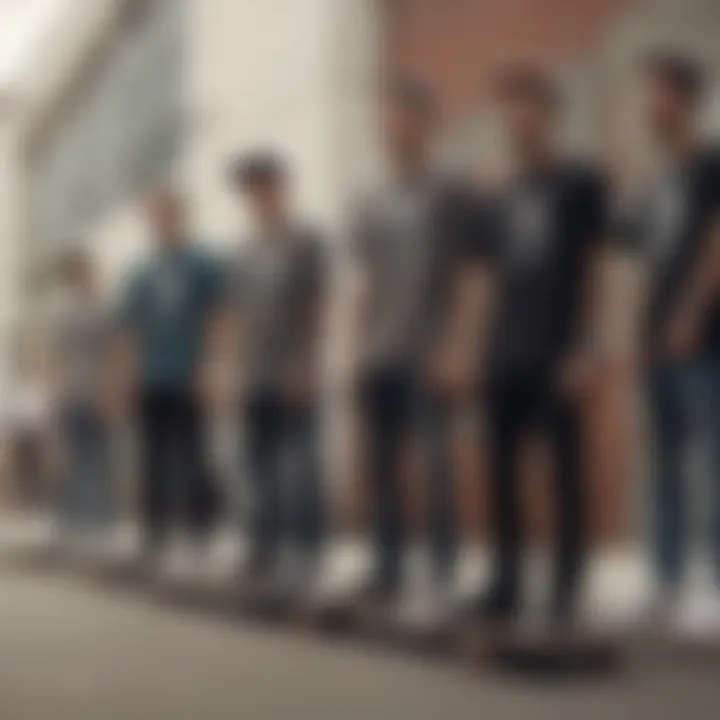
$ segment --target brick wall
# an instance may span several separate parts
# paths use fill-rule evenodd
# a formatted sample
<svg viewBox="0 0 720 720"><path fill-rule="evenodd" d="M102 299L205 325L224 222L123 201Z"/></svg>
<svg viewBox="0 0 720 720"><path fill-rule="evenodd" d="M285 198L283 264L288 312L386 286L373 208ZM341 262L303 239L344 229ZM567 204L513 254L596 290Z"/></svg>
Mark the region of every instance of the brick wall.
<svg viewBox="0 0 720 720"><path fill-rule="evenodd" d="M534 61L545 67L558 67L589 51L601 40L605 28L639 0L384 0L387 62L389 66L419 73L433 83L441 95L446 116L452 118L464 112L487 92L489 79L495 69L510 61Z"/></svg>

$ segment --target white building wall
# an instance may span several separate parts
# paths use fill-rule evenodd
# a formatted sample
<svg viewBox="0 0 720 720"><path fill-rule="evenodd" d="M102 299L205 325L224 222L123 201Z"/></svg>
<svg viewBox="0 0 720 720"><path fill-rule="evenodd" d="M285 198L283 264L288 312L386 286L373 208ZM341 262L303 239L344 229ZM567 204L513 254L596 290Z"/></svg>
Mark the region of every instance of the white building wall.
<svg viewBox="0 0 720 720"><path fill-rule="evenodd" d="M0 104L0 398L7 400L12 376L14 329L18 309L19 289L19 279L18 245L12 241L20 235L20 187L21 169L19 153L17 110L12 99L1 99ZM4 414L0 408L0 415Z"/></svg>
<svg viewBox="0 0 720 720"><path fill-rule="evenodd" d="M370 2L354 0L277 0L268 3L251 0L194 0L190 5L188 23L191 30L189 53L189 104L192 112L188 151L182 174L196 197L199 226L217 237L224 237L237 228L237 211L227 192L225 170L230 157L251 147L273 148L287 155L293 167L297 184L297 204L302 213L326 223L335 223L344 203L348 179L360 170L346 161L346 147L362 137L349 123L347 110L364 91L357 77L370 71L374 47L367 31L359 55L352 41L368 26Z"/></svg>
<svg viewBox="0 0 720 720"><path fill-rule="evenodd" d="M347 200L359 180L371 173L377 153L372 128L371 110L375 59L373 2L369 0L187 0L187 86L185 136L177 170L177 180L187 192L193 205L194 225L202 238L214 246L228 246L245 222L226 185L226 167L232 155L257 147L274 149L286 155L292 165L297 188L296 199L299 215L334 230L339 226ZM147 245L136 198L100 220L88 231L112 285Z"/></svg>

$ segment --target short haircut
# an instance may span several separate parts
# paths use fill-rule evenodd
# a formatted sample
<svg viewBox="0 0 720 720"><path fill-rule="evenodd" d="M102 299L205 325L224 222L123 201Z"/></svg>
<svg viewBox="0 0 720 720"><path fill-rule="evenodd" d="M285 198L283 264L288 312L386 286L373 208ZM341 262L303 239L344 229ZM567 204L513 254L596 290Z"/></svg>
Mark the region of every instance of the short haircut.
<svg viewBox="0 0 720 720"><path fill-rule="evenodd" d="M409 111L413 114L425 119L431 118L436 112L438 103L436 95L431 86L424 81L416 77L407 75L394 75L387 82L384 89L386 97L394 104L396 104Z"/></svg>
<svg viewBox="0 0 720 720"><path fill-rule="evenodd" d="M232 185L242 189L246 189L261 185L275 185L284 183L288 173L286 163L279 154L268 151L257 151L237 157L231 161L229 171L229 180Z"/></svg>
<svg viewBox="0 0 720 720"><path fill-rule="evenodd" d="M171 205L182 209L186 204L187 198L183 191L174 185L170 184L158 184L148 188L146 195L147 201L154 204Z"/></svg>
<svg viewBox="0 0 720 720"><path fill-rule="evenodd" d="M92 264L92 259L90 253L83 247L76 243L72 243L69 247L61 252L58 256L56 266L56 271L60 277L65 278L78 272L88 270Z"/></svg>
<svg viewBox="0 0 720 720"><path fill-rule="evenodd" d="M545 111L553 113L561 110L563 103L562 94L555 79L546 71L528 64L518 64L504 69L498 73L495 83L495 90L498 97L503 100L528 100Z"/></svg>
<svg viewBox="0 0 720 720"><path fill-rule="evenodd" d="M705 87L705 74L701 63L691 57L659 50L653 50L646 55L642 64L645 72L659 79L675 93L691 103L695 103L702 99Z"/></svg>

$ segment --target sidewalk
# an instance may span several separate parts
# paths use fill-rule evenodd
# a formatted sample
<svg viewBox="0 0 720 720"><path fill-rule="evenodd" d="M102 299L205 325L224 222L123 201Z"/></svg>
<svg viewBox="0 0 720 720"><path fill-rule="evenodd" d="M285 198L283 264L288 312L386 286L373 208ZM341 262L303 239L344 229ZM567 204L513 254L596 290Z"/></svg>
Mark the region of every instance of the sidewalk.
<svg viewBox="0 0 720 720"><path fill-rule="evenodd" d="M594 626L611 627L633 621L652 591L651 573L642 547L630 544L594 554L587 569L583 613ZM230 580L243 553L243 540L229 529L217 532L209 548L201 556L179 537L171 543L164 571L170 574L200 573L202 580L221 583ZM325 592L343 594L363 577L369 566L370 556L368 541L355 537L336 537L326 552L321 584ZM48 518L40 516L1 515L0 520L0 560L46 547L52 538L52 526ZM718 620L717 630L720 637L720 594L716 591L709 573L698 554L693 561L683 602L691 613L707 614L707 607L716 607ZM457 569L456 594L460 598L470 595L482 586L489 569L488 551L484 547L468 545L462 550ZM549 559L544 552L531 553L526 563L526 588L531 612L541 608L547 595ZM421 547L414 547L409 554L406 565L406 596L415 598L429 588L427 567ZM138 546L138 527L132 524L123 524L118 530L110 545L99 551L109 556L132 557Z"/></svg>

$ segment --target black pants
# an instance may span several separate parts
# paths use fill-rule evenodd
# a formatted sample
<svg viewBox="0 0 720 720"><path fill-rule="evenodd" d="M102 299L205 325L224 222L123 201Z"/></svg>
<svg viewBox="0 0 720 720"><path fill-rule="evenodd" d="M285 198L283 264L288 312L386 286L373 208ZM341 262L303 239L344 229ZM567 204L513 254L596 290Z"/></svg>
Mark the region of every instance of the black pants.
<svg viewBox="0 0 720 720"><path fill-rule="evenodd" d="M175 522L185 526L198 537L203 537L210 529L217 507L217 497L206 469L202 412L190 391L168 390L149 390L142 393L139 404L139 423L143 480L142 489L142 504L147 542L154 547L165 540L168 531Z"/></svg>
<svg viewBox="0 0 720 720"><path fill-rule="evenodd" d="M270 567L276 560L281 543L290 542L310 560L316 559L322 536L322 480L321 475L317 408L311 404L303 405L286 402L277 392L254 393L243 408L246 447L246 460L254 492L254 507L251 534L253 560L257 564Z"/></svg>
<svg viewBox="0 0 720 720"><path fill-rule="evenodd" d="M362 382L360 403L368 446L369 471L374 497L374 533L378 565L378 581L386 587L395 588L399 585L405 544L404 511L401 489L400 462L402 449L411 437L418 438L423 450L429 485L430 530L436 578L441 581L447 580L453 569L456 551L456 531L453 475L449 468L448 437L450 410L443 402L418 390L418 385L411 373L395 370L369 373Z"/></svg>
<svg viewBox="0 0 720 720"><path fill-rule="evenodd" d="M520 524L519 487L517 471L520 441L529 430L540 430L549 438L555 455L554 485L557 508L555 594L556 610L569 609L573 602L583 554L585 521L582 478L580 418L576 404L562 399L546 377L514 377L496 381L490 385L488 404L491 508L495 524L495 573L494 590L508 603L514 605L518 600L522 535Z"/></svg>

